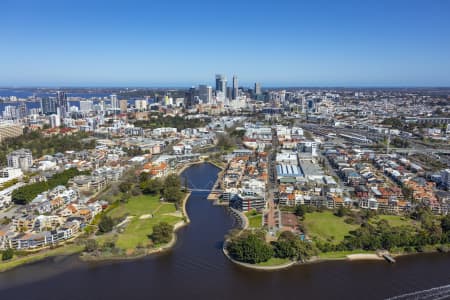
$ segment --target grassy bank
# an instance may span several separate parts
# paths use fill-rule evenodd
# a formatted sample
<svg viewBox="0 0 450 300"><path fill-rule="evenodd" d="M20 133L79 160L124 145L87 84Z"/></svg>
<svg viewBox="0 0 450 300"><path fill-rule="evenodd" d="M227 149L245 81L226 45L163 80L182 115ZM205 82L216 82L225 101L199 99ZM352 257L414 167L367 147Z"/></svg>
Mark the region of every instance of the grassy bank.
<svg viewBox="0 0 450 300"><path fill-rule="evenodd" d="M273 257L268 260L268 261L255 264L257 266L269 267L274 266L278 266L286 264L292 261L286 258L277 258Z"/></svg>
<svg viewBox="0 0 450 300"><path fill-rule="evenodd" d="M310 237L315 238L319 240L326 241L336 244L340 243L349 232L359 227L359 225L348 224L344 222L345 218L341 218L334 215L332 211L326 211L320 212L307 213L303 222L307 233Z"/></svg>
<svg viewBox="0 0 450 300"><path fill-rule="evenodd" d="M55 256L70 255L82 252L84 249L84 245L68 244L70 245L65 245L54 249L44 250L36 253L23 256L16 256L11 260L4 262L0 262L0 272L6 271L13 268L23 265L41 260L50 257Z"/></svg>
<svg viewBox="0 0 450 300"><path fill-rule="evenodd" d="M139 248L150 248L154 246L149 237L152 233L153 227L160 222L166 222L173 225L183 220L182 212L176 212L176 207L174 203L162 202L159 199L159 195L141 195L132 197L125 203L121 203L114 208L108 211L107 215L111 217L117 224L128 217L128 222L123 223L115 234L108 234L97 237L100 247L106 242L113 242L117 248L128 254L132 254Z"/></svg>

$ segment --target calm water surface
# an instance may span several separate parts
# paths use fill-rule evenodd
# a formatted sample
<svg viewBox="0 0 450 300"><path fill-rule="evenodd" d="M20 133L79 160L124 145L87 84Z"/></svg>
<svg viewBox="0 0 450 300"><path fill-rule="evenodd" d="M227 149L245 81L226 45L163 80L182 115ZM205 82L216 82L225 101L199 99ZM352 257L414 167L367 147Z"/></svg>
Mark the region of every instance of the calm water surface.
<svg viewBox="0 0 450 300"><path fill-rule="evenodd" d="M224 234L235 225L235 221L225 208L213 206L206 198L208 193L193 193L188 201L187 208L191 221L190 225L178 231L178 241L174 249L165 253L133 261L108 263L82 263L76 257L52 258L0 274L0 299L158 299L304 299L380 299L441 286L442 288L428 292L429 299L437 299L450 292L450 254L428 254L405 257L398 259L396 265L383 262L344 262L340 261L296 266L283 271L271 272L248 270L230 263L222 254L221 249ZM188 168L184 174L192 187L200 188L211 187L217 176L217 169L208 163Z"/></svg>

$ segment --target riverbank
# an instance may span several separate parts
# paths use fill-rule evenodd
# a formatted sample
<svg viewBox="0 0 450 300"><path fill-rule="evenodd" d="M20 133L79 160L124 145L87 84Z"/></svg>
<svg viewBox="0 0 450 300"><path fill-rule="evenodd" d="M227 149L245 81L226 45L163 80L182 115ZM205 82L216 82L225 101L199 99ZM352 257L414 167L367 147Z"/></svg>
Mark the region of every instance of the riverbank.
<svg viewBox="0 0 450 300"><path fill-rule="evenodd" d="M186 193L182 201L181 206L181 210L183 219L173 225L172 237L170 241L163 245L156 247L147 249L143 249L139 251L128 253L116 255L108 253L107 255L90 255L86 253L82 253L80 259L84 261L111 261L130 260L142 258L156 253L161 253L169 250L176 245L177 237L177 231L181 228L188 225L190 221L188 214L187 215L186 205L191 193Z"/></svg>
<svg viewBox="0 0 450 300"><path fill-rule="evenodd" d="M225 241L222 248L222 251L226 258L235 264L240 266L243 267L255 270L266 271L272 271L284 269L288 268L296 264L298 262L293 261L283 262L286 260L283 260L281 264L276 264L279 262L274 260L275 264L270 263L266 265L262 264L251 264L238 261L232 258L229 253L227 249L227 242L229 241Z"/></svg>
<svg viewBox="0 0 450 300"><path fill-rule="evenodd" d="M76 244L77 240L79 242L81 241L76 239L69 244L65 244L55 249L40 250L35 253L33 253L23 256L16 257L8 261L0 262L0 272L4 272L15 268L42 260L50 257L63 256L68 256L80 253L79 258L83 261L114 261L138 259L152 254L159 253L169 250L176 244L177 238L177 231L181 228L188 225L190 221L186 208L186 203L192 193L186 193L181 204L181 208L183 220L174 224L172 238L170 242L164 245L151 249L146 249L144 253L140 253L135 255L117 255L97 256L87 255L83 252L85 248L84 244Z"/></svg>
<svg viewBox="0 0 450 300"><path fill-rule="evenodd" d="M11 260L0 263L0 272L4 272L12 269L18 267L28 264L36 262L50 257L61 256L67 256L76 254L81 252L85 249L84 245L68 244L54 249L42 250L36 253L31 254L21 257L14 258Z"/></svg>

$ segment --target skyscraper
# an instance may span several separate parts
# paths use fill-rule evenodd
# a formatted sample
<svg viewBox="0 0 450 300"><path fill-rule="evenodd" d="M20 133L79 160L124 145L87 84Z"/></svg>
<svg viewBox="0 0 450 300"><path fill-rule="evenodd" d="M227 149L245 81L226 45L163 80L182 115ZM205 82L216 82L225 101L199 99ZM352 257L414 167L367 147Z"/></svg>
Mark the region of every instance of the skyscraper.
<svg viewBox="0 0 450 300"><path fill-rule="evenodd" d="M111 108L114 112L115 114L118 109L119 111L119 104L118 99L116 94L112 94L111 96L110 94Z"/></svg>
<svg viewBox="0 0 450 300"><path fill-rule="evenodd" d="M225 95L226 93L227 81L226 77L220 74L216 75L216 92L219 91L224 93Z"/></svg>
<svg viewBox="0 0 450 300"><path fill-rule="evenodd" d="M185 94L185 106L188 108L190 108L197 104L195 100L196 96L196 92L197 92L195 87L191 87Z"/></svg>
<svg viewBox="0 0 450 300"><path fill-rule="evenodd" d="M210 103L212 99L212 88L211 86L203 85L199 85L198 90L198 94L199 98L204 102L202 103Z"/></svg>
<svg viewBox="0 0 450 300"><path fill-rule="evenodd" d="M56 94L56 106L60 108L61 118L62 118L66 117L68 110L68 104L67 97L66 93L61 91L57 91Z"/></svg>
<svg viewBox="0 0 450 300"><path fill-rule="evenodd" d="M80 107L80 111L85 113L88 112L92 111L93 107L93 101L89 100L81 100L79 103Z"/></svg>
<svg viewBox="0 0 450 300"><path fill-rule="evenodd" d="M124 99L125 100L121 100L119 101L120 105L120 112L122 113L126 113L127 111L128 101Z"/></svg>
<svg viewBox="0 0 450 300"><path fill-rule="evenodd" d="M258 83L255 83L254 88L254 93L257 97L257 95L261 95L262 91L261 93L261 87L260 83L256 82Z"/></svg>
<svg viewBox="0 0 450 300"><path fill-rule="evenodd" d="M53 97L47 97L41 99L41 110L42 114L47 115L55 114L57 111L57 98Z"/></svg>
<svg viewBox="0 0 450 300"><path fill-rule="evenodd" d="M232 96L233 101L234 100L237 99L239 91L238 90L238 79L236 75L234 75L233 78Z"/></svg>

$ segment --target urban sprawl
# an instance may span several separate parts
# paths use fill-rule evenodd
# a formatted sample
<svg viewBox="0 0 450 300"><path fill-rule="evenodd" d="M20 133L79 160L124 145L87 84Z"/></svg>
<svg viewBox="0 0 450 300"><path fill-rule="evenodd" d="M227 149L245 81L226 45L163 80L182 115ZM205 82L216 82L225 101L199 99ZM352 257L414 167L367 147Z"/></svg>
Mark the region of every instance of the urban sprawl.
<svg viewBox="0 0 450 300"><path fill-rule="evenodd" d="M257 82L250 88L240 86L235 75L230 87L225 76L217 74L214 87L203 84L187 89L95 89L106 96L88 96L93 90L83 89L84 96L73 96L81 91L42 89L27 97L11 95L0 97L3 107L0 124L1 159L0 186L0 250L27 251L53 248L83 237L88 238L98 230L100 219L122 199L106 192L121 185L129 174L148 180L163 180L171 174L180 174L185 167L200 162L211 162L222 169L214 186L181 188L186 192L211 191L208 198L241 216L243 229L253 228L264 230L270 240L276 240L281 232L289 231L305 242L320 241L319 249L324 251L324 243L337 244L338 237L322 238L308 228L308 213L343 210L349 216L366 211L382 216L397 216L404 219L425 210L437 220L445 218L450 208L450 89L318 88L264 88ZM131 220L125 217L115 221L113 226L119 234ZM140 182L131 192L136 196L146 190ZM295 208L307 207L306 217ZM181 181L187 186L190 180L181 176Z"/></svg>

